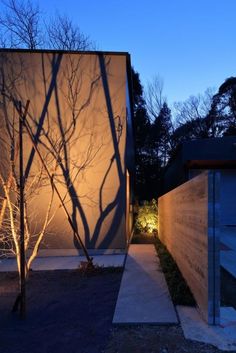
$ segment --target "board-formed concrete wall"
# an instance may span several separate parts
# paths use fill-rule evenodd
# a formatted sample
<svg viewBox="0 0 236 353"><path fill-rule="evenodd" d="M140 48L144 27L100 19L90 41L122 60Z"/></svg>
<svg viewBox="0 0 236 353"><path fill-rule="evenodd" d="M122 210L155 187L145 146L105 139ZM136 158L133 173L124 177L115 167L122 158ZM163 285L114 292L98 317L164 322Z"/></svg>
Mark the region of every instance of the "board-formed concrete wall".
<svg viewBox="0 0 236 353"><path fill-rule="evenodd" d="M158 199L159 219L159 236L161 241L165 244L172 255L190 288L194 296L200 311L204 319L210 324L219 324L220 316L220 272L219 249L219 173L206 172L185 183Z"/></svg>

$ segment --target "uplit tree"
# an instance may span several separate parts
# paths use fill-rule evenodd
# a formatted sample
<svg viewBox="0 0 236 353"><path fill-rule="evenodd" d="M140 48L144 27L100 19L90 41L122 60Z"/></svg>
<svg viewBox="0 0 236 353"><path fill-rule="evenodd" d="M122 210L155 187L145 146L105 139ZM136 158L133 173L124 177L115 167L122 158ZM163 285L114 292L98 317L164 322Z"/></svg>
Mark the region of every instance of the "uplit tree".
<svg viewBox="0 0 236 353"><path fill-rule="evenodd" d="M48 232L48 227L58 208L52 207L55 187L50 176L53 176L53 181L58 184L63 185L64 193L61 197L62 202L71 203L73 229L77 230L77 219L79 213L87 236L89 232L87 222L81 203L82 198L88 202L93 202L93 194L89 190L83 195L78 195L78 184L84 177L100 150L107 142L102 135L99 143L94 137L96 125L91 121L80 121L81 114L89 105L95 91L97 83L100 79L100 72L95 73L89 87L81 95L81 88L84 81L84 74L81 66L82 56L67 55L68 62L61 73L61 80L54 88L56 112L47 112L42 123L39 123L38 115L33 113L33 108L28 111L27 121L32 139L42 152L44 163L34 157L36 151L35 146L31 144L31 152L25 167L25 202L24 206L25 214L25 251L31 254L26 261L26 273L27 275L31 264L37 255L45 236ZM18 167L19 144L18 140L19 132L19 125L18 102L26 103L27 97L21 89L27 69L21 59L14 61L3 53L1 57L0 70L1 112L0 120L2 125L1 134L1 151L3 156L0 167L0 190L1 194L0 211L0 250L2 257L12 254L16 255L19 273L20 271L20 254L19 201L20 189ZM30 206L35 204L35 197L44 192L46 187L48 197L44 201L48 202L44 216L38 214L36 209ZM79 155L74 156L71 151L72 146L79 140L86 139L86 144L82 143ZM29 152L29 136L24 134ZM64 111L60 105L67 105L66 116ZM52 73L54 70L54 63L52 59ZM103 185L100 190L101 196L103 191ZM104 175L109 176L109 171ZM49 176L45 167L49 170ZM47 82L42 82L44 86Z"/></svg>
<svg viewBox="0 0 236 353"><path fill-rule="evenodd" d="M1 74L1 80L0 115L1 126L0 133L0 143L1 157L0 170L0 256L4 257L13 256L16 258L18 271L20 276L20 244L21 240L20 235L20 192L19 157L19 102L12 97L14 82L12 81L10 85L12 91L8 92L9 87ZM52 210L52 206L54 195L53 187L50 183L41 164L36 164L34 170L24 181L25 185L24 190L24 209L25 251L28 255L25 264L25 274L27 278L32 262L36 257L48 227L53 218L56 210ZM32 206L35 198L48 183L51 190L44 215L38 214L37 210ZM55 172L56 168L56 164L45 155L44 157L50 167ZM36 225L40 223L40 228ZM32 224L33 219L34 227Z"/></svg>
<svg viewBox="0 0 236 353"><path fill-rule="evenodd" d="M28 97L22 97L16 89L17 85L23 78L26 69L22 61L17 73L13 63L11 69L3 54L1 61L1 89L2 94L1 99L1 151L4 151L4 162L1 167L0 182L1 197L0 208L0 230L1 256L16 255L18 269L20 273L19 198L19 173L17 173L18 163L17 159L19 151L18 135L19 131L16 105L21 98L24 104ZM46 48L68 50L85 50L91 48L93 44L88 37L81 32L79 27L72 22L68 17L58 14L45 25L43 19L43 14L38 5L29 0L8 0L3 2L4 10L0 16L0 34L2 47L35 49L40 48ZM37 211L34 215L30 206L34 198L46 184L51 185L43 167L39 162L37 173L33 175L28 173L25 180L25 250L30 250L31 255L26 259L26 276L37 254L46 232L55 212L52 208L54 191L52 186L48 205L44 220L40 219L41 229L36 232L30 225L29 219L37 219ZM66 131L61 131L61 136L56 140L49 140L52 135L51 131L44 131L51 146L44 157L52 173L54 175L59 167L70 190L72 184L66 174L69 169L65 166L67 155L67 149L65 145L72 136L79 113L76 109L75 105L79 90L79 82L74 75L78 73L78 63L74 64L71 59L71 71L66 73L68 82L68 89L65 93L71 107L71 120ZM82 171L93 158L94 152L90 144L82 166L80 165ZM34 116L29 115L32 132L36 131L37 123ZM7 65L11 76L5 77L5 69ZM83 100L82 105L86 104Z"/></svg>

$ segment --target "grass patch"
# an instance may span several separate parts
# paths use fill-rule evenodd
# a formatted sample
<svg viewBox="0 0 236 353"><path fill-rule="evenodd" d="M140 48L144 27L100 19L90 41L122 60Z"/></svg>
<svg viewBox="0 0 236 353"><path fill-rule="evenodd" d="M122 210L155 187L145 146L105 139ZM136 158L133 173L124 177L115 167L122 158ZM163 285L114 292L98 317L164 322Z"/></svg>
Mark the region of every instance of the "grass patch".
<svg viewBox="0 0 236 353"><path fill-rule="evenodd" d="M176 263L170 254L167 249L156 236L152 235L147 235L140 233L142 234L136 234L133 236L132 243L137 244L154 244L159 257L162 269L165 276L166 280L174 305L183 305L194 306L196 303L193 296Z"/></svg>
<svg viewBox="0 0 236 353"><path fill-rule="evenodd" d="M154 242L156 250L160 259L161 266L166 279L169 290L173 301L175 305L187 305L194 306L196 303L192 294L176 263L170 254L167 249L161 242L157 237Z"/></svg>

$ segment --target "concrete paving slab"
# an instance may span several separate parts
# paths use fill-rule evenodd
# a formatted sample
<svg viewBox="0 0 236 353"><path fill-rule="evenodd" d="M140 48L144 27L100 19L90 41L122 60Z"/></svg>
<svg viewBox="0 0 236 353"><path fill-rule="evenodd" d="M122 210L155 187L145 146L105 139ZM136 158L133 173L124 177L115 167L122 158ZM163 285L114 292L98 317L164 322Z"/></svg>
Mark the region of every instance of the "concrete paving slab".
<svg viewBox="0 0 236 353"><path fill-rule="evenodd" d="M141 244L137 245L132 244L129 248L117 301L113 321L114 324L174 324L179 323L176 314L160 264L154 245L150 244Z"/></svg>
<svg viewBox="0 0 236 353"><path fill-rule="evenodd" d="M181 306L177 306L177 310L185 338L188 339L205 343L211 344L220 349L226 351L236 351L236 312L233 308L227 307L221 307L220 312L221 318L221 322L220 326L211 326L204 322L196 308L190 307Z"/></svg>
<svg viewBox="0 0 236 353"><path fill-rule="evenodd" d="M73 269L77 269L80 265L80 261L86 261L86 258L83 256L63 256L65 257L58 256L53 257L40 257L36 258L32 265L32 270L38 270L36 271L45 270L54 270ZM97 255L93 257L93 263L98 266L109 267L113 266L115 267L119 267L124 265L125 255ZM0 260L0 272L9 272L17 270L16 260L12 258L4 259Z"/></svg>

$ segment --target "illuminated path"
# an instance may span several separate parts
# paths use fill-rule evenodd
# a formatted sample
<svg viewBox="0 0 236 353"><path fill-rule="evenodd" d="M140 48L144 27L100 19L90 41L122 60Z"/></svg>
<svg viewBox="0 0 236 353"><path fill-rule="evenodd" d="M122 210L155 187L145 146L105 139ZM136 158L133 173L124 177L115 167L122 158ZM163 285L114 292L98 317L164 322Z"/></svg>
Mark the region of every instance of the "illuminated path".
<svg viewBox="0 0 236 353"><path fill-rule="evenodd" d="M154 245L150 244L143 244L137 245L131 244L129 249L120 288L113 319L113 324L141 324L145 323L150 324L173 324L178 323L176 314L160 264Z"/></svg>

